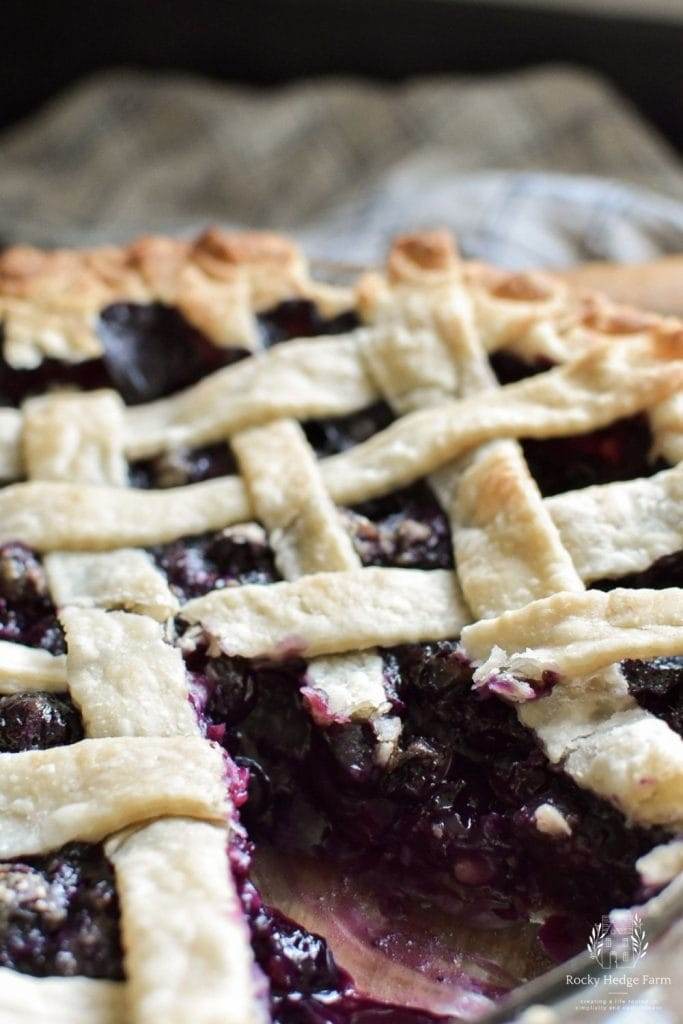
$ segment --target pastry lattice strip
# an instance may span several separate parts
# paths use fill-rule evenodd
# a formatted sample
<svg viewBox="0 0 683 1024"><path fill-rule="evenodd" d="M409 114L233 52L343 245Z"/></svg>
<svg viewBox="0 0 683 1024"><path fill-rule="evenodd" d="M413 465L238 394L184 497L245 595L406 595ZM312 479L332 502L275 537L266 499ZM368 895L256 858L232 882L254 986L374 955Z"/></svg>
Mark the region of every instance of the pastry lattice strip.
<svg viewBox="0 0 683 1024"><path fill-rule="evenodd" d="M187 677L180 651L165 642L162 625L147 615L105 609L126 607L149 612L164 620L178 604L146 553L134 549L121 552L53 552L46 560L46 571L67 637L67 659L36 651L19 658L19 645L7 645L33 686L49 675L52 690L67 688L81 713L87 739L68 747L0 757L0 791L7 802L0 810L5 858L49 851L72 839L103 840L116 873L127 980L123 986L74 979L75 987L66 1000L74 1004L75 1020L82 1002L97 1023L115 1013L132 1024L185 1023L190 1015L199 1024L244 1024L261 1019L253 978L253 958L228 862L230 808L222 753L201 736L198 720L189 700ZM67 437L76 460L27 459L39 475L112 482L110 468L123 462L122 431L107 431L112 424L108 393L39 400L25 422L28 450L50 448L45 442L57 418L61 438ZM50 1012L45 1002L51 990L33 978L17 994L36 1017ZM22 833L12 815L12 791L18 787L25 795L34 794L35 811L25 819L34 831ZM185 913L188 896L193 900L193 916Z"/></svg>

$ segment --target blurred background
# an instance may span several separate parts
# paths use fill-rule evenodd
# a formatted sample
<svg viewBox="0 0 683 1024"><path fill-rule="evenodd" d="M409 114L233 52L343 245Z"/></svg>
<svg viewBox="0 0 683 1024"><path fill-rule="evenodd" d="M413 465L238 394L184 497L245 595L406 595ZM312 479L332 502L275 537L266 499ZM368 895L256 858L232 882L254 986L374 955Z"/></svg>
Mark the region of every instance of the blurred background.
<svg viewBox="0 0 683 1024"><path fill-rule="evenodd" d="M443 223L455 229L467 254L513 266L564 265L579 259L645 259L660 253L683 251L683 0L130 0L6 1L3 7L3 51L0 110L0 240L53 245L116 241L147 231L188 232L212 222L284 229L302 239L312 255L364 262L376 260L390 235L403 229Z"/></svg>

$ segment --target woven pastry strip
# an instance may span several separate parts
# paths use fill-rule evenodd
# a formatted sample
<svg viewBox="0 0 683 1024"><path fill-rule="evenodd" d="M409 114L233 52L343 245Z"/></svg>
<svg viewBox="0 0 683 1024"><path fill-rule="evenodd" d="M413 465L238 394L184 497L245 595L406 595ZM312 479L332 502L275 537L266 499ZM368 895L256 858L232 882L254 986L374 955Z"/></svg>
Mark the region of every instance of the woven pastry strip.
<svg viewBox="0 0 683 1024"><path fill-rule="evenodd" d="M47 651L5 641L0 641L0 693L5 694L28 691L34 689L56 692L63 691L66 686L66 659L64 655L54 655Z"/></svg>
<svg viewBox="0 0 683 1024"><path fill-rule="evenodd" d="M175 613L179 602L171 591L164 575L156 568L150 555L138 549L121 548L115 551L99 552L54 552L45 556L44 563L51 594L57 606L76 606L126 610L149 616L163 622Z"/></svg>
<svg viewBox="0 0 683 1024"><path fill-rule="evenodd" d="M221 528L248 519L251 511L242 482L238 478L225 477L183 487L160 491L146 491L122 488L106 488L83 484L31 482L15 484L0 490L0 540L19 538L39 551L88 550L103 550L122 547L141 547Z"/></svg>
<svg viewBox="0 0 683 1024"><path fill-rule="evenodd" d="M124 986L120 983L79 977L51 977L39 978L21 974L9 968L0 968L0 1024L15 1024L25 1021L35 1024L122 1024L125 1020Z"/></svg>
<svg viewBox="0 0 683 1024"><path fill-rule="evenodd" d="M360 358L359 349L363 336L362 331L359 339L356 333L332 338L295 341L214 373L193 387L171 397L127 410L125 447L130 457L143 457L183 445L198 445L225 438L243 429L286 416L302 419L343 415L360 409L374 401L377 395Z"/></svg>
<svg viewBox="0 0 683 1024"><path fill-rule="evenodd" d="M32 399L24 404L23 443L24 447L23 460L27 476L34 480L67 480L75 482L122 486L127 482L127 468L123 450L123 402L117 394L111 391L101 391L82 394L48 395Z"/></svg>
<svg viewBox="0 0 683 1024"><path fill-rule="evenodd" d="M253 959L227 857L229 804L222 751L202 740L197 716L189 700L188 681L180 651L166 643L162 626L148 615L108 610L122 607L150 613L163 620L177 609L177 601L147 554L134 548L115 552L53 552L46 560L47 574L66 634L68 650L65 682L82 716L87 740L62 749L81 759L95 743L99 761L108 744L124 742L106 737L127 737L135 771L148 772L146 782L154 781L154 771L133 755L142 747L148 757L158 748L165 755L177 741L192 743L178 777L207 758L207 771L197 781L217 803L194 809L179 783L162 804L142 784L125 786L125 773L114 767L110 788L119 792L119 803L94 838L106 838L106 850L114 864L121 907L121 922L127 981L121 986L130 1024L186 1024L188 1012L198 1024L250 1024L260 1018L253 985ZM99 393L93 420L91 395L46 399L48 410L61 416L59 431L74 442L75 450L93 454L78 464L84 482L103 480L114 446L123 462L122 431L110 436L96 414L112 393ZM40 418L25 421L24 444L43 447L44 424ZM73 466L52 459L48 468L52 477L77 475ZM192 888L196 915L190 928L185 903ZM55 819L77 817L67 806L52 812ZM134 813L139 788L146 810ZM172 785L173 768L169 763L162 769ZM43 990L34 986L33 997L39 1003ZM83 811L90 814L87 798L81 798ZM110 990L102 990L102 1000L106 1007ZM89 437L103 442L88 449ZM202 881L194 877L199 865ZM170 978L164 974L175 964Z"/></svg>
<svg viewBox="0 0 683 1024"><path fill-rule="evenodd" d="M683 503L683 464L647 478L615 483L561 494L545 500L545 504L580 575L587 582L603 578L615 578L646 570L658 559L683 549L683 522L680 509Z"/></svg>
<svg viewBox="0 0 683 1024"><path fill-rule="evenodd" d="M497 402L483 403L477 396L409 414L366 442L322 462L322 473L331 495L336 501L349 503L384 494L420 478L485 441L503 437L551 437L590 431L652 406L683 386L683 334L669 338L628 341L619 346L598 346L574 362L501 389Z"/></svg>
<svg viewBox="0 0 683 1024"><path fill-rule="evenodd" d="M216 591L187 603L181 610L181 617L191 623L200 623L214 644L227 654L248 657L316 656L419 641L456 637L468 619L468 613L460 597L456 574L445 570L424 571L405 569L365 568L342 573L320 573L291 582L276 583L266 587L254 585Z"/></svg>
<svg viewBox="0 0 683 1024"><path fill-rule="evenodd" d="M239 434L233 440L233 449L239 462L257 516L266 528L278 567L286 580L295 580L304 575L325 571L359 570L361 564L336 509L324 488L315 457L299 425L292 421L279 421ZM305 698L310 699L313 690L323 702L326 716L336 721L377 716L389 708L384 688L382 660L376 652L368 650L351 655L314 658L308 665Z"/></svg>
<svg viewBox="0 0 683 1024"><path fill-rule="evenodd" d="M72 840L97 841L130 824L166 814L193 816L212 821L224 821L228 810L220 752L199 738L182 736L167 738L128 737L122 738L84 740L70 746L0 755L0 857L8 858L49 852ZM187 763L194 765L191 774L186 771Z"/></svg>
<svg viewBox="0 0 683 1024"><path fill-rule="evenodd" d="M164 819L108 840L104 848L114 864L122 909L122 930L126 954L126 994L131 1020L145 1024L185 1024L189 1021L208 1024L267 1024L264 1002L254 999L255 978L247 931L241 920L242 910L226 864L226 831L225 826L175 817Z"/></svg>
<svg viewBox="0 0 683 1024"><path fill-rule="evenodd" d="M87 737L128 736L198 736L199 732L196 715L189 702L186 672L180 651L164 642L161 625L148 617L122 612L66 607L60 613L68 647L68 681L70 694L80 709Z"/></svg>
<svg viewBox="0 0 683 1024"><path fill-rule="evenodd" d="M474 676L478 682L502 668L514 675L540 679L545 671L551 671L560 677L589 675L624 658L651 658L664 654L683 654L683 591L674 588L660 591L616 589L608 593L589 591L574 594L559 593L493 619L482 620L463 629L462 642L471 657L482 666Z"/></svg>

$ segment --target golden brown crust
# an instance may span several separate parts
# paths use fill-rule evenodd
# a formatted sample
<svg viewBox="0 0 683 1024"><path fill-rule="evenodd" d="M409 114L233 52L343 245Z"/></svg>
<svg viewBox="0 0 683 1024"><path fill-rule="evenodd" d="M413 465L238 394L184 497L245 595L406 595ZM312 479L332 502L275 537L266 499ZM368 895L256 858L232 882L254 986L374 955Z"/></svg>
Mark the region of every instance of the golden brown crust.
<svg viewBox="0 0 683 1024"><path fill-rule="evenodd" d="M573 287L561 276L535 271L509 272L478 263L465 263L463 267L464 279L472 294L476 312L477 325L483 346L490 352L504 348L528 362L547 360L554 363L563 362L600 342L679 329L677 320L618 303L604 294L582 287Z"/></svg>
<svg viewBox="0 0 683 1024"><path fill-rule="evenodd" d="M153 236L142 237L123 247L103 247L95 249L42 251L31 247L14 247L0 254L0 314L5 326L5 358L15 367L36 366L46 355L73 362L101 355L95 320L103 308L115 302L160 302L176 306L188 321L217 345L256 349L260 342L254 314L290 297L309 297L320 301L325 310L334 313L351 304L348 291L317 285L309 275L307 265L295 244L273 233L231 232L211 227L192 242Z"/></svg>
<svg viewBox="0 0 683 1024"><path fill-rule="evenodd" d="M195 258L207 261L211 259L215 261L220 272L225 265L246 266L255 264L293 267L301 264L302 258L298 249L289 239L271 232L229 232L212 226L202 233L193 244L192 248Z"/></svg>
<svg viewBox="0 0 683 1024"><path fill-rule="evenodd" d="M118 301L146 302L159 301L174 305L216 344L259 347L253 314L287 297L306 296L316 299L330 313L352 305L349 291L314 283L299 249L289 240L275 233L228 231L212 226L192 242L148 235L121 247L45 251L20 245L0 253L0 316L5 322L5 355L16 367L36 365L47 355L73 362L100 354L100 345L95 329L96 316L106 305ZM363 319L374 320L378 306L398 296L387 294L403 287L431 290L462 278L472 294L483 342L488 351L507 346L524 358L545 357L561 362L600 339L656 330L664 322L659 316L614 303L602 295L569 286L560 276L537 272L508 272L477 263L461 261L451 235L444 229L403 234L394 241L388 257L386 276L372 273L361 276L356 289L356 305Z"/></svg>
<svg viewBox="0 0 683 1024"><path fill-rule="evenodd" d="M91 284L115 291L124 291L132 276L138 276L153 289L187 263L197 263L208 274L222 278L248 268L267 266L285 268L291 271L302 266L303 260L297 247L286 238L270 233L246 232L230 232L214 227L208 229L193 242L158 236L143 236L120 248L110 246L79 250L59 249L48 251L26 246L11 247L0 254L0 294L24 297L43 293L52 286L68 280Z"/></svg>
<svg viewBox="0 0 683 1024"><path fill-rule="evenodd" d="M387 265L389 278L395 283L404 281L432 283L446 275L451 274L458 264L459 260L453 237L446 229L437 229L398 236L394 241L389 253Z"/></svg>
<svg viewBox="0 0 683 1024"><path fill-rule="evenodd" d="M452 234L442 229L402 235L395 239L389 251L385 272L372 271L362 275L355 286L356 309L364 321L374 323L384 319L410 321L414 324L429 318L432 312L434 296L461 279L464 265L460 259Z"/></svg>

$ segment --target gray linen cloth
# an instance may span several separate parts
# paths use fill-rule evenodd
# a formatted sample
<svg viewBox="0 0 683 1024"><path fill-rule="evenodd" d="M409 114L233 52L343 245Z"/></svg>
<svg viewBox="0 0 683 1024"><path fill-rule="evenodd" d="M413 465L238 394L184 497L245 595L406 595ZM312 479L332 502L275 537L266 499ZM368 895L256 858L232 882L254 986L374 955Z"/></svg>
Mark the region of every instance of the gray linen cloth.
<svg viewBox="0 0 683 1024"><path fill-rule="evenodd" d="M114 71L85 81L49 104L40 114L0 137L0 240L55 245L125 240L142 232L188 232L210 222L278 228L298 236L313 256L363 262L378 259L392 233L410 228L445 224L456 231L466 254L513 267L536 265L559 266L580 259L613 258L636 260L683 249L683 171L674 153L607 84L590 74L565 67L549 67L487 78L434 78L391 87L352 80L316 81L263 91L211 83L187 76Z"/></svg>

